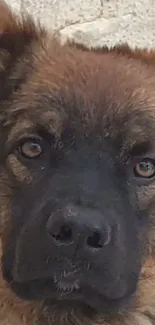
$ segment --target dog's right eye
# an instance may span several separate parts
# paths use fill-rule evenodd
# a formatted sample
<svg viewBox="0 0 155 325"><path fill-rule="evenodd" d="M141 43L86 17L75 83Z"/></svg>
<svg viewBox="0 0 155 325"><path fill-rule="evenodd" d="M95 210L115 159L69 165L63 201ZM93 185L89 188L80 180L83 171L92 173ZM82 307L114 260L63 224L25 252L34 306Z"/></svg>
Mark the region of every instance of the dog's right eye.
<svg viewBox="0 0 155 325"><path fill-rule="evenodd" d="M32 140L27 140L22 143L18 148L19 153L24 157L27 158L31 159L39 157L43 152L43 148L39 140L30 139Z"/></svg>

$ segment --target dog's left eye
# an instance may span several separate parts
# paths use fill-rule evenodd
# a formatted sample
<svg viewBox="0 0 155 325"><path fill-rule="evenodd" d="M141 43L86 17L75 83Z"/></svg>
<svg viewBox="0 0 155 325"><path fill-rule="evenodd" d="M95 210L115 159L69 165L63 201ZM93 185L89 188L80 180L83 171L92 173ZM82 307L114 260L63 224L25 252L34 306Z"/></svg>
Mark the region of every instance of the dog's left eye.
<svg viewBox="0 0 155 325"><path fill-rule="evenodd" d="M155 163L152 159L148 158L146 158L142 160L134 166L134 170L135 176L144 178L148 178L149 179L155 176Z"/></svg>
<svg viewBox="0 0 155 325"><path fill-rule="evenodd" d="M39 157L43 152L43 150L42 146L40 142L36 140L28 140L24 142L18 147L18 150L20 154L21 154L26 158L30 158L30 159Z"/></svg>

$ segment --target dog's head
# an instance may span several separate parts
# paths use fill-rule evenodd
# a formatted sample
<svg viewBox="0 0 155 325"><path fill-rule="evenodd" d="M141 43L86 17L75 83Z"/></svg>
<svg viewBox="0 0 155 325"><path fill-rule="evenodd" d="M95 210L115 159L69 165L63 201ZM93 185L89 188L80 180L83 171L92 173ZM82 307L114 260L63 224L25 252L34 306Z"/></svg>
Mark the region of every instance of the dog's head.
<svg viewBox="0 0 155 325"><path fill-rule="evenodd" d="M99 312L112 311L123 306L136 292L142 266L148 258L154 254L154 238L152 230L154 226L155 196L155 92L155 68L148 61L145 51L138 60L138 51L135 55L127 49L118 50L88 51L73 45L61 45L42 30L36 30L31 22L17 23L5 8L7 18L2 25L0 40L1 71L0 78L1 93L0 120L1 124L0 135L1 148L0 159L0 171L1 227L3 247L2 267L4 277L14 292L23 299L48 300L58 303L79 306L88 306Z"/></svg>

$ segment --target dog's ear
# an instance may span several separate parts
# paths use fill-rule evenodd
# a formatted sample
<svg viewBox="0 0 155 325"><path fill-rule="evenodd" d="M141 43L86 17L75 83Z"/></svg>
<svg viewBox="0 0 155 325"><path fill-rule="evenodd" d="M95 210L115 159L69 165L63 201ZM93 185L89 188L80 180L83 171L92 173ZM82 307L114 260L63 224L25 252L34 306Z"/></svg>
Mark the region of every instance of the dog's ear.
<svg viewBox="0 0 155 325"><path fill-rule="evenodd" d="M13 90L14 86L16 87L16 77L20 79L20 73L18 69L18 73L13 72L15 69L17 61L19 62L21 57L26 53L27 49L31 49L31 43L39 41L40 42L46 33L43 28L37 24L37 27L33 21L30 17L26 17L16 16L7 5L4 1L0 0L0 100L4 100L8 98L8 94Z"/></svg>
<svg viewBox="0 0 155 325"><path fill-rule="evenodd" d="M33 40L38 40L44 32L43 28L39 27L36 27L30 17L17 17L11 10L4 1L0 0L0 50L4 50L8 52L11 56L15 57L21 55L27 45Z"/></svg>

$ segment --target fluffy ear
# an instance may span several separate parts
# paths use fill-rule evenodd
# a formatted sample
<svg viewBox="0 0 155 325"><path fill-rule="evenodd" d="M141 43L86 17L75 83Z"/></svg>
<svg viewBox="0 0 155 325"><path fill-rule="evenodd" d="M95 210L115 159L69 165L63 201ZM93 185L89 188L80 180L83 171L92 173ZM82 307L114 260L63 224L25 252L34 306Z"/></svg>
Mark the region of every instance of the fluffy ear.
<svg viewBox="0 0 155 325"><path fill-rule="evenodd" d="M28 45L31 41L36 39L37 40L41 37L44 32L40 27L41 26L36 27L32 20L28 17L18 17L14 14L11 11L4 1L0 0L0 49L2 49L6 50L9 54L15 56L13 57L20 55L23 51L26 45Z"/></svg>
<svg viewBox="0 0 155 325"><path fill-rule="evenodd" d="M22 57L26 53L26 49L30 47L32 42L40 42L45 35L44 29L39 26L35 26L32 20L28 17L18 17L14 14L11 11L4 1L0 0L0 101L8 99L9 94L18 86L20 77L20 73L19 68L16 74L16 64L20 61L20 57Z"/></svg>

